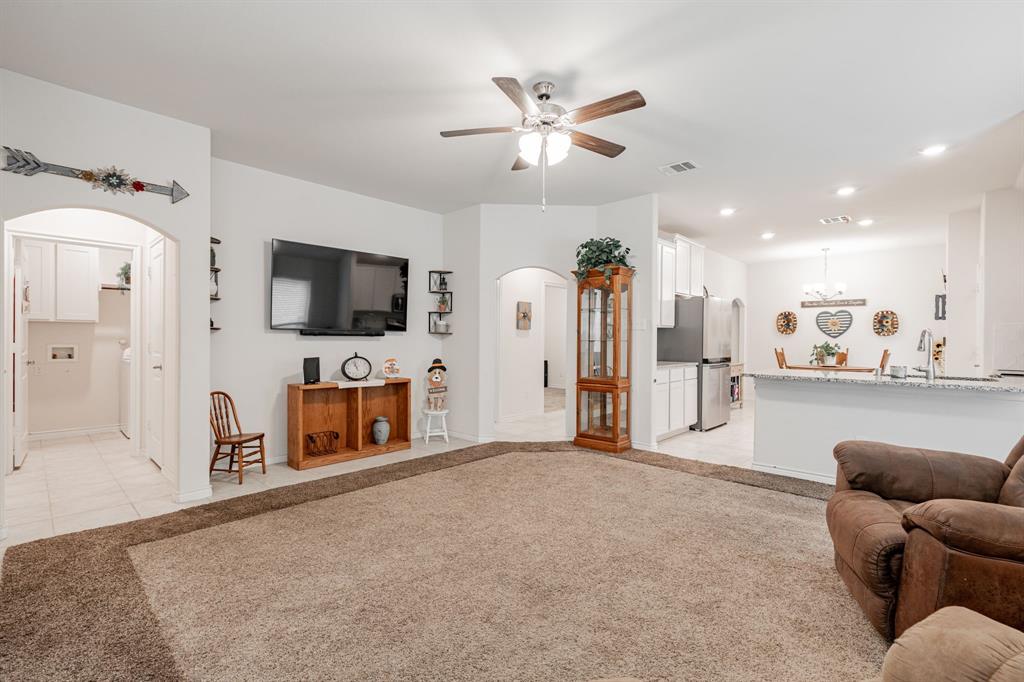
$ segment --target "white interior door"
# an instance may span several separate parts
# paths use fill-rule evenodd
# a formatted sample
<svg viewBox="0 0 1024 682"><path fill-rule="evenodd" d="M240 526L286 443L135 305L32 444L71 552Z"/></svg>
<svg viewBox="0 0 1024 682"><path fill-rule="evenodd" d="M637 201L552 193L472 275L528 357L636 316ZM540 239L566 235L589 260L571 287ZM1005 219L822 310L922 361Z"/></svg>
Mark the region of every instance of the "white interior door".
<svg viewBox="0 0 1024 682"><path fill-rule="evenodd" d="M566 380L566 286L546 283L544 289L544 354L548 364L548 387L564 389Z"/></svg>
<svg viewBox="0 0 1024 682"><path fill-rule="evenodd" d="M27 454L28 418L28 376L29 366L27 333L28 329L27 316L28 297L22 264L17 262L14 269L14 279L12 292L13 322L12 336L13 388L12 400L13 422L12 435L13 467L20 467L24 461Z"/></svg>
<svg viewBox="0 0 1024 682"><path fill-rule="evenodd" d="M146 348L144 369L147 378L144 409L146 453L158 466L163 466L164 446L164 372L165 356L164 333L165 307L165 243L162 237L150 243L148 252L145 313L146 325Z"/></svg>

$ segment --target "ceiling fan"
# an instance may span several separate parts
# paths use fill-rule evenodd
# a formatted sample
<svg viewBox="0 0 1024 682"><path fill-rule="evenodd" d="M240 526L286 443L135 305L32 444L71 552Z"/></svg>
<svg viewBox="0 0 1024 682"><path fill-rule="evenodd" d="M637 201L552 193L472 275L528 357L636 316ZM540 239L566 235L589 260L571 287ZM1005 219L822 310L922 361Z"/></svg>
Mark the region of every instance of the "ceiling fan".
<svg viewBox="0 0 1024 682"><path fill-rule="evenodd" d="M519 139L519 153L511 169L515 171L526 169L531 165L540 165L542 173L542 211L546 206L546 168L565 159L572 144L613 159L625 150L624 146L576 130L576 125L645 106L646 102L640 93L634 90L569 111L550 100L555 85L548 81L539 81L532 86L536 99L528 95L518 80L511 77L496 77L491 79L523 113L521 125L441 131L442 138L497 133L523 133Z"/></svg>

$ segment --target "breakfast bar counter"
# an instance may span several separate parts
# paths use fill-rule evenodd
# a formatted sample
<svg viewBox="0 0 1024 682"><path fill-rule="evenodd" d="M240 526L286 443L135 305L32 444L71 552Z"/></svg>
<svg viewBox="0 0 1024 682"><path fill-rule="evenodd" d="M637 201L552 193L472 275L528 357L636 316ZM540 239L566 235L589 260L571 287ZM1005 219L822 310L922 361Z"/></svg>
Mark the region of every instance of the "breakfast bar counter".
<svg viewBox="0 0 1024 682"><path fill-rule="evenodd" d="M1024 432L1024 377L969 377L928 379L913 376L903 379L865 374L782 369L744 374L755 381L756 404L753 469L833 484L835 475L834 444L844 440L872 440L922 448L957 451L1003 460Z"/></svg>

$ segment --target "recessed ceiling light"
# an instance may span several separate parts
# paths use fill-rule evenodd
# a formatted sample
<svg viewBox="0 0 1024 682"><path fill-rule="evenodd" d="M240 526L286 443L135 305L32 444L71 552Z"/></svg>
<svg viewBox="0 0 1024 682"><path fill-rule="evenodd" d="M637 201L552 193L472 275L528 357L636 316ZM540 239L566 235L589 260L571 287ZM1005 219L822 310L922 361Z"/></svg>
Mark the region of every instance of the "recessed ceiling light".
<svg viewBox="0 0 1024 682"><path fill-rule="evenodd" d="M774 232L772 232L768 231L761 234L761 238L764 240L769 240L775 237L776 236Z"/></svg>
<svg viewBox="0 0 1024 682"><path fill-rule="evenodd" d="M732 216L736 212L735 208L728 207L720 209L720 215L725 217Z"/></svg>
<svg viewBox="0 0 1024 682"><path fill-rule="evenodd" d="M941 154L947 150L947 146L942 144L935 144L937 145L932 145L921 150L919 153L924 156L937 156Z"/></svg>
<svg viewBox="0 0 1024 682"><path fill-rule="evenodd" d="M840 188L835 192L839 196L843 196L843 197L851 195L856 192L857 187L849 186L845 186Z"/></svg>
<svg viewBox="0 0 1024 682"><path fill-rule="evenodd" d="M874 220L870 218L863 218L865 219L857 220L857 224L863 227L867 227L873 225Z"/></svg>

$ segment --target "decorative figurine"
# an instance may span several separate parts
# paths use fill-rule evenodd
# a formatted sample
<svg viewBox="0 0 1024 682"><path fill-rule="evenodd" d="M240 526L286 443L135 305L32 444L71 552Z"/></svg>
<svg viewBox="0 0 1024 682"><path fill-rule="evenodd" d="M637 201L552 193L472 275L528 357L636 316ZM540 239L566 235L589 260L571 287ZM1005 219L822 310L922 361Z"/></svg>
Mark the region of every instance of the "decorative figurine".
<svg viewBox="0 0 1024 682"><path fill-rule="evenodd" d="M427 372L427 410L437 412L446 410L446 396L447 392L446 379L446 374L447 370L440 358L435 358L432 363Z"/></svg>
<svg viewBox="0 0 1024 682"><path fill-rule="evenodd" d="M398 360L395 358L388 358L383 362L382 371L385 378L394 378L400 376L400 368Z"/></svg>

